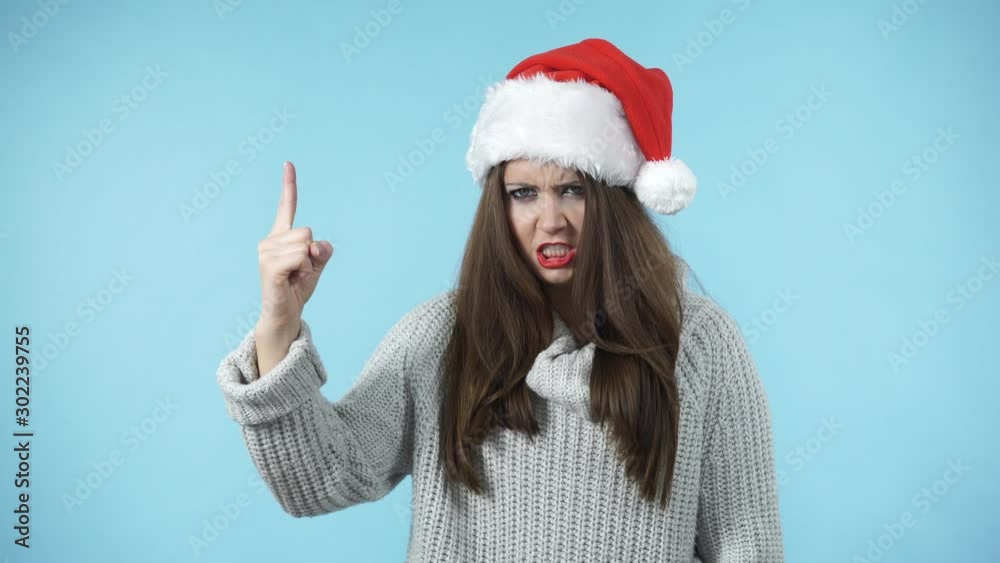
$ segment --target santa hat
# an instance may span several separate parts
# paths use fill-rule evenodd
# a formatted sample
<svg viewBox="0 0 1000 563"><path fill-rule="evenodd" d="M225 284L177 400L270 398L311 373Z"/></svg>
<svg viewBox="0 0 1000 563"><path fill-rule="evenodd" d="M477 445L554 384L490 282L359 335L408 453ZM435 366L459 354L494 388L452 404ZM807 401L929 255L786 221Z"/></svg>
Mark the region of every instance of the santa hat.
<svg viewBox="0 0 1000 563"><path fill-rule="evenodd" d="M476 183L482 186L489 168L501 161L523 158L554 162L564 167L581 170L612 185L621 185L633 190L644 205L658 213L673 214L686 207L696 192L696 178L686 164L671 156L671 117L673 106L672 86L665 72L658 68L645 68L604 39L590 38L577 43L531 56L516 65L507 75L505 80L490 87L472 131L466 161Z"/></svg>

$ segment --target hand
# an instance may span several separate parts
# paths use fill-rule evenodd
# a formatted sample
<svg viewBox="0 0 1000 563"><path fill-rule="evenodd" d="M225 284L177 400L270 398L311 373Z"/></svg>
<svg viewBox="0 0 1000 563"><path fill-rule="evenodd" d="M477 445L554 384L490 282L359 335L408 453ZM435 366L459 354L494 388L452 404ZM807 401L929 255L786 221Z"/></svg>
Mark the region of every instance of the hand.
<svg viewBox="0 0 1000 563"><path fill-rule="evenodd" d="M315 242L312 238L312 230L308 227L292 228L297 202L296 168L289 162L285 162L282 192L275 221L269 235L258 243L258 247L263 309L256 330L271 334L285 334L294 339L299 332L303 307L315 290L320 275L333 254L333 245L327 241Z"/></svg>

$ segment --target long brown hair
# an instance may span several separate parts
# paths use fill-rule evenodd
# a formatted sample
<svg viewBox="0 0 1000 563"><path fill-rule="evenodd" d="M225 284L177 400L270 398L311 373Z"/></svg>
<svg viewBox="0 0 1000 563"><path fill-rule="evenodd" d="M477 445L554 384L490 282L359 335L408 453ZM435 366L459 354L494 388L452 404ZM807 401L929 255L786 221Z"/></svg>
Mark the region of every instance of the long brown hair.
<svg viewBox="0 0 1000 563"><path fill-rule="evenodd" d="M584 187L585 215L570 288L576 319L584 319L571 328L578 337L595 344L590 383L590 413L594 422L608 428L628 477L638 484L642 498L668 505L677 449L680 405L675 372L682 323L681 294L675 257L662 233L632 191L600 182L586 173L577 172ZM537 355L550 345L553 329L549 303L540 281L523 259L507 219L503 178L506 162L501 162L488 173L465 250L455 294L455 323L443 359L441 427L441 454L446 476L480 495L484 488L474 466L478 449L494 426L525 433L533 440L539 429L531 407L526 377Z"/></svg>

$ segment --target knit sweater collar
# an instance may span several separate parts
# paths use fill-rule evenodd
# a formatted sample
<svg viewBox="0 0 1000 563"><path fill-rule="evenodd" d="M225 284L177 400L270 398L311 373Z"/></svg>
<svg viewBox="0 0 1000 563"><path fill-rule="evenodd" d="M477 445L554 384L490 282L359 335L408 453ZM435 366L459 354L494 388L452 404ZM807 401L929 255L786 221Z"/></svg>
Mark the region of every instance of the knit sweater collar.
<svg viewBox="0 0 1000 563"><path fill-rule="evenodd" d="M557 402L574 409L589 420L589 380L596 346L592 341L581 347L567 324L553 308L551 312L554 327L552 340L549 346L537 356L527 375L526 384L538 395L550 401ZM686 285L687 273L688 269L683 262L678 261L678 277L682 286Z"/></svg>

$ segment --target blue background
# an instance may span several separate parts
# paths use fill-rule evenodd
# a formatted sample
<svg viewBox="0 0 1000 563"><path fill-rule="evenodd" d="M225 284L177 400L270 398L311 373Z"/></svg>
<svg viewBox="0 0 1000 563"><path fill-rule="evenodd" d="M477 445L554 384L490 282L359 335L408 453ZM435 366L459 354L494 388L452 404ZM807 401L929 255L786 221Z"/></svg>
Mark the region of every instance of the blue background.
<svg viewBox="0 0 1000 563"><path fill-rule="evenodd" d="M595 36L610 39L639 62L667 70L675 87L674 150L699 176L700 191L689 209L657 221L704 286L743 326L772 405L787 560L815 562L998 561L997 357L1000 278L984 264L1000 252L1000 198L987 169L995 156L999 50L993 37L998 7L988 1L682 2L528 1L477 3L400 1L384 25L372 15L390 2L243 2L223 12L219 2L75 2L47 17L39 1L3 3L4 205L0 206L0 259L4 265L2 323L8 332L2 424L14 433L13 327L32 328L30 551L13 546L15 441L9 433L0 448L0 557L20 561L403 561L409 532L409 478L382 501L310 520L288 517L258 480L236 424L227 418L214 375L219 361L256 322L260 298L256 246L274 221L284 159L299 167L297 223L338 248L305 312L330 373L325 396L342 397L387 329L412 307L452 287L479 194L463 164L468 137L487 84L528 55ZM433 148L399 184L385 180L427 138ZM77 164L66 155L104 121L108 131ZM239 169L218 192L205 186L229 165ZM77 504L64 503L88 480L97 485ZM894 538L888 532L908 511L913 522ZM233 519L222 508L239 500L245 505ZM268 142L251 151L245 143L251 135ZM956 481L948 462L969 467ZM214 519L226 525L215 535L205 529ZM943 312L948 322L920 326Z"/></svg>

